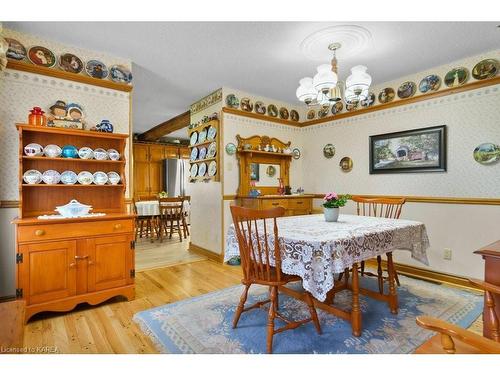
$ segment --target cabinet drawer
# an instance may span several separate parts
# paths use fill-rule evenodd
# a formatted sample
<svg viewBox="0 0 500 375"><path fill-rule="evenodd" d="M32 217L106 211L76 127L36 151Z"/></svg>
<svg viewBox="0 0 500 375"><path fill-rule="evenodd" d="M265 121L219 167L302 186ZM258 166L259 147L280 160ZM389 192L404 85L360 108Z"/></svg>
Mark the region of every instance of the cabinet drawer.
<svg viewBox="0 0 500 375"><path fill-rule="evenodd" d="M117 233L127 233L133 231L133 220L121 220L99 221L85 222L36 225L18 226L18 242L41 241L56 239L70 238L87 236L105 235Z"/></svg>
<svg viewBox="0 0 500 375"><path fill-rule="evenodd" d="M303 198L305 199L290 199L289 202L288 208L290 209L305 210L309 210L311 207L311 199L307 198Z"/></svg>
<svg viewBox="0 0 500 375"><path fill-rule="evenodd" d="M288 203L286 199L263 199L262 202L262 209L267 209L271 208L278 207L278 206L286 208L288 207Z"/></svg>

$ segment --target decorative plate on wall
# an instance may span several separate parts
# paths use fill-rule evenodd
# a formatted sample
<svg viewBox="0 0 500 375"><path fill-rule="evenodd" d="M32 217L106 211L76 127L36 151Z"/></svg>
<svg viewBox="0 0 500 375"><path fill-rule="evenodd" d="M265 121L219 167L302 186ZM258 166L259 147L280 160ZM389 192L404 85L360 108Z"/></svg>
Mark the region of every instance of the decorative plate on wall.
<svg viewBox="0 0 500 375"><path fill-rule="evenodd" d="M195 178L197 176L198 172L198 164L194 164L191 166L190 173L191 178Z"/></svg>
<svg viewBox="0 0 500 375"><path fill-rule="evenodd" d="M372 106L375 102L375 94L372 92L371 91L366 99L361 101L360 103L362 107L368 107Z"/></svg>
<svg viewBox="0 0 500 375"><path fill-rule="evenodd" d="M201 177L205 176L207 169L207 165L204 161L202 164L201 162L198 168L198 176Z"/></svg>
<svg viewBox="0 0 500 375"><path fill-rule="evenodd" d="M217 134L217 128L213 127L215 126L211 126L208 128L207 139L208 140L214 140Z"/></svg>
<svg viewBox="0 0 500 375"><path fill-rule="evenodd" d="M342 101L338 101L332 106L331 111L333 115L340 113L343 109L343 103Z"/></svg>
<svg viewBox="0 0 500 375"><path fill-rule="evenodd" d="M419 84L419 90L421 93L425 93L429 91L434 91L438 90L441 84L441 79L439 76L432 74L434 75L429 75L422 79Z"/></svg>
<svg viewBox="0 0 500 375"><path fill-rule="evenodd" d="M277 105L271 104L269 106L268 104L267 111L268 115L272 117L277 117L278 115L278 110L276 106Z"/></svg>
<svg viewBox="0 0 500 375"><path fill-rule="evenodd" d="M217 166L216 161L211 161L208 166L208 176L212 177L213 176L216 174L217 170Z"/></svg>
<svg viewBox="0 0 500 375"><path fill-rule="evenodd" d="M329 109L329 107L325 107L318 110L318 118L323 118L327 116Z"/></svg>
<svg viewBox="0 0 500 375"><path fill-rule="evenodd" d="M202 143L206 141L207 135L207 130L206 128L202 130L201 130L198 136L198 143Z"/></svg>
<svg viewBox="0 0 500 375"><path fill-rule="evenodd" d="M190 159L191 161L195 161L197 159L198 155L198 149L197 147L193 147L191 151Z"/></svg>
<svg viewBox="0 0 500 375"><path fill-rule="evenodd" d="M202 147L199 152L199 156L198 154L199 159L204 159L206 157L207 153L207 149L204 147Z"/></svg>
<svg viewBox="0 0 500 375"><path fill-rule="evenodd" d="M206 158L211 158L215 157L217 149L216 142L212 142L208 147L208 150Z"/></svg>
<svg viewBox="0 0 500 375"><path fill-rule="evenodd" d="M480 80L494 77L498 73L499 67L499 62L495 59L485 59L476 64L472 70L472 74L475 79Z"/></svg>
<svg viewBox="0 0 500 375"><path fill-rule="evenodd" d="M196 131L192 133L190 139L190 146L192 146L197 143L198 135L198 131L197 133Z"/></svg>
<svg viewBox="0 0 500 375"><path fill-rule="evenodd" d="M352 159L349 157L343 157L340 161L339 165L342 171L346 172L350 172L352 170L353 164Z"/></svg>
<svg viewBox="0 0 500 375"><path fill-rule="evenodd" d="M108 73L108 69L106 65L100 61L96 60L91 60L86 63L85 68L86 73L90 76L94 78L103 79L107 77L109 72Z"/></svg>
<svg viewBox="0 0 500 375"><path fill-rule="evenodd" d="M266 168L266 175L269 177L274 177L276 173L276 168L274 166L270 165Z"/></svg>
<svg viewBox="0 0 500 375"><path fill-rule="evenodd" d="M332 145L334 144L326 144L323 149L323 155L326 156L324 157L329 159L332 158L335 154L335 147Z"/></svg>
<svg viewBox="0 0 500 375"><path fill-rule="evenodd" d="M394 89L390 88L385 88L379 93L378 97L378 101L383 104L391 102L394 99L395 95Z"/></svg>
<svg viewBox="0 0 500 375"><path fill-rule="evenodd" d="M113 65L110 69L110 76L111 80L115 82L129 84L132 80L132 74L128 68L122 65Z"/></svg>
<svg viewBox="0 0 500 375"><path fill-rule="evenodd" d="M448 72L445 77L444 81L447 87L454 87L462 85L467 82L469 74L467 68L461 67L457 68L455 68Z"/></svg>
<svg viewBox="0 0 500 375"><path fill-rule="evenodd" d="M402 99L408 98L414 95L416 91L416 85L414 82L410 81L406 81L399 86L397 93L398 97Z"/></svg>
<svg viewBox="0 0 500 375"><path fill-rule="evenodd" d="M298 159L301 157L301 152L298 148L294 148L292 151L292 155L293 159L297 160Z"/></svg>
<svg viewBox="0 0 500 375"><path fill-rule="evenodd" d="M256 113L264 115L266 112L266 108L265 104L261 101L257 101L255 104L255 111Z"/></svg>
<svg viewBox="0 0 500 375"><path fill-rule="evenodd" d="M346 110L349 112L351 112L357 109L358 107L358 103L346 103Z"/></svg>
<svg viewBox="0 0 500 375"><path fill-rule="evenodd" d="M289 118L289 111L285 107L281 107L279 111L280 118L286 120L290 119Z"/></svg>
<svg viewBox="0 0 500 375"><path fill-rule="evenodd" d="M298 122L300 118L299 115L299 113L295 110L291 110L290 113L290 119L293 121Z"/></svg>
<svg viewBox="0 0 500 375"><path fill-rule="evenodd" d="M229 155L234 155L236 152L237 147L236 146L234 143L227 143L225 147L226 153Z"/></svg>
<svg viewBox="0 0 500 375"><path fill-rule="evenodd" d="M234 94L230 94L226 96L226 103L227 107L232 108L238 108L239 106L239 100Z"/></svg>
<svg viewBox="0 0 500 375"><path fill-rule="evenodd" d="M478 146L474 149L473 156L476 161L481 164L488 164L493 163L500 160L500 148L498 145L491 143L483 143Z"/></svg>
<svg viewBox="0 0 500 375"><path fill-rule="evenodd" d="M316 111L313 109L312 109L307 112L307 119L309 120L313 120L316 116Z"/></svg>
<svg viewBox="0 0 500 375"><path fill-rule="evenodd" d="M28 58L33 64L49 68L55 66L56 60L54 53L48 49L42 46L32 46L28 51Z"/></svg>
<svg viewBox="0 0 500 375"><path fill-rule="evenodd" d="M69 72L77 74L83 71L84 65L83 61L80 58L73 54L69 53L66 53L59 56L59 67L63 70L67 72Z"/></svg>
<svg viewBox="0 0 500 375"><path fill-rule="evenodd" d="M253 104L249 98L245 98L241 99L241 104L240 102L241 109L245 111L250 112L253 110Z"/></svg>
<svg viewBox="0 0 500 375"><path fill-rule="evenodd" d="M27 56L26 47L25 49L24 45L17 40L12 38L4 38L5 40L8 44L8 49L5 55L9 58L17 60L22 60L26 58Z"/></svg>

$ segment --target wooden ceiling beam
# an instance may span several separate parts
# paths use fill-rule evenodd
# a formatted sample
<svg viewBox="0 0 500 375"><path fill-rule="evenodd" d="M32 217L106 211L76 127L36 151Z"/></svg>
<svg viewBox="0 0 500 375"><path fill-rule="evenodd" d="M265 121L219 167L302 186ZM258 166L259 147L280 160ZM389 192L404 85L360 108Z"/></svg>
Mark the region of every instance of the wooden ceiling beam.
<svg viewBox="0 0 500 375"><path fill-rule="evenodd" d="M187 111L169 120L162 123L139 135L138 139L142 141L155 141L158 139L175 131L189 126L190 122L190 111Z"/></svg>

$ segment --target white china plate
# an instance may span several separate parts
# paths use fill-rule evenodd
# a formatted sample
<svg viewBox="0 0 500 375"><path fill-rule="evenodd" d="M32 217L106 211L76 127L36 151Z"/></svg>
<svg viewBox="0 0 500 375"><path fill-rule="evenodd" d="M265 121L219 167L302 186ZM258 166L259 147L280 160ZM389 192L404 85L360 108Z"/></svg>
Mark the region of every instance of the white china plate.
<svg viewBox="0 0 500 375"><path fill-rule="evenodd" d="M192 133L190 139L190 146L192 146L197 143L198 135L198 131L197 133L196 131Z"/></svg>
<svg viewBox="0 0 500 375"><path fill-rule="evenodd" d="M77 175L75 172L67 170L68 171L64 171L61 175L61 182L64 184L68 185L72 185L76 183L77 181Z"/></svg>
<svg viewBox="0 0 500 375"><path fill-rule="evenodd" d="M42 173L36 170L27 170L23 175L23 180L28 184L39 184L42 180Z"/></svg>
<svg viewBox="0 0 500 375"><path fill-rule="evenodd" d="M42 179L45 184L58 184L60 181L61 177L60 173L54 170L46 170L42 175Z"/></svg>
<svg viewBox="0 0 500 375"><path fill-rule="evenodd" d="M108 181L109 184L116 185L120 182L121 179L119 174L116 172L115 172L112 171L107 173Z"/></svg>
<svg viewBox="0 0 500 375"><path fill-rule="evenodd" d="M83 171L79 173L77 177L78 182L83 185L89 185L93 183L94 181L93 174L87 171Z"/></svg>
<svg viewBox="0 0 500 375"><path fill-rule="evenodd" d="M106 173L101 171L98 171L93 174L93 179L95 184L98 185L105 185L108 181L108 177Z"/></svg>
<svg viewBox="0 0 500 375"><path fill-rule="evenodd" d="M209 163L208 170L208 176L212 177L213 176L216 174L217 170L217 166L216 161L212 161Z"/></svg>
<svg viewBox="0 0 500 375"><path fill-rule="evenodd" d="M197 176L198 170L198 166L197 164L193 164L191 167L190 172L191 178L195 178Z"/></svg>
<svg viewBox="0 0 500 375"><path fill-rule="evenodd" d="M216 153L216 142L212 142L209 146L206 158L211 158L215 157Z"/></svg>
<svg viewBox="0 0 500 375"><path fill-rule="evenodd" d="M202 163L201 162L198 168L198 175L199 177L203 177L206 173L207 169L207 166L205 162Z"/></svg>

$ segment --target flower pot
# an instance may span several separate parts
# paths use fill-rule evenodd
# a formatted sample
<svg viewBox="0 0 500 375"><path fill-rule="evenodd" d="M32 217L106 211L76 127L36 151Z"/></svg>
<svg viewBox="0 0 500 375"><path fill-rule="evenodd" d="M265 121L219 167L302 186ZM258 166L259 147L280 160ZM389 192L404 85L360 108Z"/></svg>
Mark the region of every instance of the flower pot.
<svg viewBox="0 0 500 375"><path fill-rule="evenodd" d="M324 207L324 213L325 221L328 222L337 222L339 214L339 209L338 207L334 208L328 208Z"/></svg>

